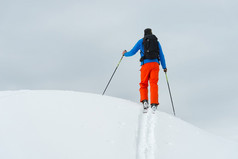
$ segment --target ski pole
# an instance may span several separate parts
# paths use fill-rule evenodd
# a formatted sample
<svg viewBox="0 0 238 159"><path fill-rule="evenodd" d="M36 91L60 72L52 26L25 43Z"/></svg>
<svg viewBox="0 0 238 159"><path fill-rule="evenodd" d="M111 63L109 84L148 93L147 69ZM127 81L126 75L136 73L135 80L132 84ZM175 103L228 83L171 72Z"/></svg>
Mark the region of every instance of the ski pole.
<svg viewBox="0 0 238 159"><path fill-rule="evenodd" d="M166 78L167 83L170 96L173 110L174 117L175 115L176 117L175 110L172 97L170 88L167 75L167 72L165 72Z"/></svg>
<svg viewBox="0 0 238 159"><path fill-rule="evenodd" d="M124 56L123 54L119 62L112 75L105 89L106 90L104 90L102 95L104 95L104 94L106 91L113 77L121 62Z"/></svg>

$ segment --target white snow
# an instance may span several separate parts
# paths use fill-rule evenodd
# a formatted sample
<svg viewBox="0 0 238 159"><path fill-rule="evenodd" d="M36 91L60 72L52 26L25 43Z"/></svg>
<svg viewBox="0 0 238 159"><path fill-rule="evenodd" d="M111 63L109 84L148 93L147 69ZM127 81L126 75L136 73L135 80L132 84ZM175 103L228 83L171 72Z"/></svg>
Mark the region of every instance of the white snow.
<svg viewBox="0 0 238 159"><path fill-rule="evenodd" d="M168 114L158 111L152 115L151 110L146 114L142 114L142 107L140 104L117 98L93 94L67 91L36 91L24 90L22 91L6 91L0 92L0 159L96 159L161 159L238 159L238 143L213 135L193 126L190 124Z"/></svg>

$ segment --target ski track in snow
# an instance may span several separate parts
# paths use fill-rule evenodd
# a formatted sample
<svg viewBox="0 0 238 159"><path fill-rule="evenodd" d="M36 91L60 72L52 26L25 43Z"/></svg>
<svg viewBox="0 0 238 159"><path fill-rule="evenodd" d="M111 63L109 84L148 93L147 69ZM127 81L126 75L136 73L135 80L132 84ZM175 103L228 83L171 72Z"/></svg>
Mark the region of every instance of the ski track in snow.
<svg viewBox="0 0 238 159"><path fill-rule="evenodd" d="M144 113L142 112L139 116L138 130L137 143L137 155L136 159L155 159L155 128L156 118L156 114L157 113L153 114L151 109L148 109L150 110L146 113Z"/></svg>

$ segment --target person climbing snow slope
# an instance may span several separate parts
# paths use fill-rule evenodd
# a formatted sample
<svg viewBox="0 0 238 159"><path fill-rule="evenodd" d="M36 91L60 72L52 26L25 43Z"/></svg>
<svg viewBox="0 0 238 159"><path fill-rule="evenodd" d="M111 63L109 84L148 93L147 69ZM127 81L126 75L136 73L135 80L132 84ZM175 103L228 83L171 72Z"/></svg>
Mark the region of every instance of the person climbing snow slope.
<svg viewBox="0 0 238 159"><path fill-rule="evenodd" d="M128 52L125 49L122 53L125 57L129 57L135 55L140 49L141 59L140 58L141 66L141 70L140 95L140 102L142 102L145 112L149 108L148 99L149 101L148 94L148 81L150 84L150 98L151 108L155 111L157 108L159 104L158 93L158 85L160 65L161 64L164 71L165 72L167 72L166 64L164 55L160 44L156 36L152 34L152 29L148 28L144 30L144 37L138 41L132 49Z"/></svg>

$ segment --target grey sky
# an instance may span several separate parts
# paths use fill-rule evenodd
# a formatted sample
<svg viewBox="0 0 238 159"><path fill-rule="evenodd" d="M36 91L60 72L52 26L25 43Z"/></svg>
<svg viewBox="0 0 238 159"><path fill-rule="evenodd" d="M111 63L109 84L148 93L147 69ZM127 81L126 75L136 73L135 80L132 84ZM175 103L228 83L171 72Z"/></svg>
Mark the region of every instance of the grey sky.
<svg viewBox="0 0 238 159"><path fill-rule="evenodd" d="M10 1L1 1L0 10L0 90L39 89L54 89L71 90L96 93L101 94L118 62L124 49L130 50L138 40L143 37L143 29L150 27L160 40L165 56L168 68L168 75L178 116L183 119L203 128L212 129L213 124L215 131L219 126L238 133L238 127L227 123L238 121L237 95L238 83L237 66L238 24L237 17L238 13L237 9L238 5L236 0L206 0L196 1L182 0L178 1L174 0L158 1L149 0L129 1L124 0L118 1L105 0L101 1L60 1L56 0L26 1L8 0ZM124 58L106 93L108 95L127 99L138 102L139 98L139 52L134 57ZM161 110L171 113L171 106L164 74L160 71L160 96Z"/></svg>

